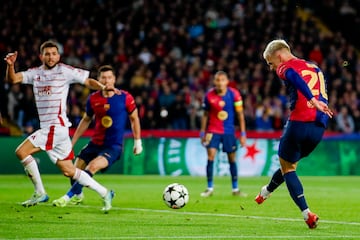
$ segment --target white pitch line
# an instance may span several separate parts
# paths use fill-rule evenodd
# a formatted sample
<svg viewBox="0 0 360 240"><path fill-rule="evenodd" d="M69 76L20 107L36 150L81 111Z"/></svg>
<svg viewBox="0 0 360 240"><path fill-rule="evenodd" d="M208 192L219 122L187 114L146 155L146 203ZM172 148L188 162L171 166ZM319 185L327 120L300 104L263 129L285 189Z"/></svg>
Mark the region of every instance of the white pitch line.
<svg viewBox="0 0 360 240"><path fill-rule="evenodd" d="M118 208L119 210L138 211L160 212L175 214L191 215L204 216L210 216L225 217L242 218L263 219L271 220L286 221L303 221L302 219L286 218L280 218L261 216L251 216L245 215L225 214L211 213L191 212L176 212L176 210L173 211L169 210L159 210L151 209L131 208ZM353 225L360 226L360 222L344 222L340 221L322 220L322 219L319 221L326 223L336 224L349 225Z"/></svg>
<svg viewBox="0 0 360 240"><path fill-rule="evenodd" d="M201 216L212 216L223 217L240 218L263 219L268 220L287 221L291 221L295 222L299 221L302 222L303 220L299 218L281 218L262 216L241 215L229 214L214 213L198 212L182 212L175 210L177 209L171 210L150 209L138 208L130 208L112 207L112 210L138 211L149 212L165 213L174 214L186 215ZM360 226L360 222L353 222L337 221L320 219L321 222L325 223L334 224L349 225ZM99 206L81 205L71 206L73 205L69 205L65 207L69 207L96 208L102 208ZM52 204L50 203L41 203L41 205L47 205L52 206Z"/></svg>
<svg viewBox="0 0 360 240"><path fill-rule="evenodd" d="M176 214L184 215L203 216L212 216L223 217L240 218L263 219L268 220L287 221L291 221L295 222L299 221L302 222L303 220L299 218L281 218L262 216L241 215L229 214L214 213L196 212L182 212L175 210L177 209L171 210L150 209L138 208L130 208L112 207L112 210L136 211L151 212L163 213ZM360 222L351 222L339 221L327 220L321 219L320 221L324 223L334 224L349 225L360 226ZM69 205L65 207L70 207L70 208L74 207L89 208L96 208L100 209L101 207L100 206L80 205ZM41 205L45 205L52 206L52 204L50 203L41 203ZM17 203L20 204L21 206L21 203Z"/></svg>
<svg viewBox="0 0 360 240"><path fill-rule="evenodd" d="M152 237L148 236L123 236L101 237L85 237L67 238L65 239L78 240L90 240L94 239L103 240L107 240L112 239L116 240L129 239L172 239L308 239L312 239L316 237L316 239L360 239L360 235L339 235L317 236L309 235L311 236L298 235L300 236L293 235L287 236L283 235L275 236L254 236L250 235L228 236L214 236L197 235L193 236L156 236ZM208 213L196 212L180 212L176 210L145 209L143 208L128 208L112 207L112 210L129 211L135 211L152 212L159 213L178 214L182 215L205 216L212 216L223 217L240 218L263 219L271 220L286 221L303 221L302 219L286 218L278 218L262 216L247 216L231 214ZM341 221L321 220L321 222L332 224L353 225L360 226L360 222L345 222ZM73 206L70 205L66 207L73 208L77 207L86 208L92 208L100 210L100 206L79 205ZM33 240L61 240L64 238L30 238ZM41 203L41 205L53 206L49 203Z"/></svg>
<svg viewBox="0 0 360 240"><path fill-rule="evenodd" d="M155 209L133 208L128 208L112 207L112 210L138 211L149 212L165 213L174 214L186 215L201 216L213 216L222 217L241 218L262 219L268 220L289 221L294 221L294 222L298 221L302 222L304 221L300 218L281 218L262 216L241 215L229 214L214 213L196 212L180 212L175 209L176 210L165 210ZM360 222L353 222L337 221L327 220L321 219L320 221L324 223L335 224L360 226ZM78 205L76 206L68 206L71 207L96 208L101 208L99 207L84 205Z"/></svg>
<svg viewBox="0 0 360 240"><path fill-rule="evenodd" d="M203 235L201 236L158 236L154 237L144 236L123 236L115 237L117 236L109 237L86 237L64 238L31 238L31 240L61 240L65 239L72 240L92 240L90 239L107 240L136 239L309 239L314 239L314 236L306 236L302 235L296 236L293 235L289 236L253 236L249 235L245 236L246 235L234 236L209 236ZM360 239L360 236L316 236L316 239Z"/></svg>

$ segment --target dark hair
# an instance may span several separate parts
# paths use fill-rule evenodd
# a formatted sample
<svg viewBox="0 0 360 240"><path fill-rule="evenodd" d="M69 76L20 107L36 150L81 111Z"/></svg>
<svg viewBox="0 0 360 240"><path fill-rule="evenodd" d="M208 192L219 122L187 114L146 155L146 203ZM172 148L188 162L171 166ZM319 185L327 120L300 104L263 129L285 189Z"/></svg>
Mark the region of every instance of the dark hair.
<svg viewBox="0 0 360 240"><path fill-rule="evenodd" d="M220 70L216 72L214 76L216 77L220 75L224 75L227 79L228 78L228 74L224 71Z"/></svg>
<svg viewBox="0 0 360 240"><path fill-rule="evenodd" d="M112 71L112 72L115 76L115 72L112 66L110 65L104 65L100 67L99 66L98 72L97 76L98 74L98 78L102 72L111 71Z"/></svg>
<svg viewBox="0 0 360 240"><path fill-rule="evenodd" d="M49 40L50 41L45 41L45 42L41 44L40 49L40 53L42 54L45 48L50 48L55 47L59 52L59 48L57 43L53 41Z"/></svg>

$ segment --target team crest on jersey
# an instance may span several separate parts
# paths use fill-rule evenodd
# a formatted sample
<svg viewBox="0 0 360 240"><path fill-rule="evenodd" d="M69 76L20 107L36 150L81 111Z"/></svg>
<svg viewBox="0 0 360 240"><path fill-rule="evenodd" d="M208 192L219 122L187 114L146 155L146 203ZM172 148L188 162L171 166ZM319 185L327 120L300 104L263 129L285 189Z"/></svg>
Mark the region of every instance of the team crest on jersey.
<svg viewBox="0 0 360 240"><path fill-rule="evenodd" d="M219 101L219 103L218 103L220 107L224 107L225 105L225 101L221 101L223 100Z"/></svg>
<svg viewBox="0 0 360 240"><path fill-rule="evenodd" d="M38 93L39 96L48 96L52 95L52 91L51 86L44 86L46 87L39 88Z"/></svg>
<svg viewBox="0 0 360 240"><path fill-rule="evenodd" d="M107 116L102 117L101 122L102 126L106 128L108 128L112 126L113 122L112 118L111 117L106 115Z"/></svg>
<svg viewBox="0 0 360 240"><path fill-rule="evenodd" d="M110 104L104 104L104 108L106 111L110 109Z"/></svg>
<svg viewBox="0 0 360 240"><path fill-rule="evenodd" d="M225 111L221 111L217 114L217 118L222 121L226 120L228 117L228 113Z"/></svg>

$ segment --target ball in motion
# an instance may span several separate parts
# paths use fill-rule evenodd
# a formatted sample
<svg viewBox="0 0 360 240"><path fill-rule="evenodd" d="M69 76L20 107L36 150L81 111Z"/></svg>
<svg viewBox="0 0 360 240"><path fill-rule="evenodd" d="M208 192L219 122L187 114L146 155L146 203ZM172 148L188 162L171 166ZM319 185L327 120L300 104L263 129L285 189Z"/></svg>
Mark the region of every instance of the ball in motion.
<svg viewBox="0 0 360 240"><path fill-rule="evenodd" d="M177 183L172 183L166 187L163 193L163 200L166 205L171 208L175 209L179 209L183 207L188 203L189 199L189 193L187 189L184 185Z"/></svg>

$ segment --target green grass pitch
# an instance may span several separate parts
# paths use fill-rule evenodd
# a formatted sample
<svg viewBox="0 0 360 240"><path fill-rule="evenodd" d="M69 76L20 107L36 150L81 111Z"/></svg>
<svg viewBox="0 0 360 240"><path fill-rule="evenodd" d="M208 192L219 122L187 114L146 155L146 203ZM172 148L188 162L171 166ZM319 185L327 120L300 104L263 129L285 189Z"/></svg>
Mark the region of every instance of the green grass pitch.
<svg viewBox="0 0 360 240"><path fill-rule="evenodd" d="M360 177L310 177L300 176L304 186L306 198L311 210L317 213L320 218L318 229L308 229L302 218L301 213L292 201L284 184L267 200L261 206L255 203L254 198L262 186L268 182L269 177L239 177L239 184L242 191L246 192L249 196L245 198L231 196L230 177L215 177L215 194L208 198L201 198L200 193L206 186L204 177L181 176L177 177L163 176L131 176L104 174L96 174L96 179L109 188L113 189L116 193L113 203L113 208L107 215L101 212L102 203L99 196L94 192L88 189L84 189L85 199L83 204L76 206L69 206L62 208L52 207L51 201L61 196L65 193L69 186L69 180L60 174L56 175L43 175L43 181L50 197L50 202L27 208L22 207L20 203L30 197L33 191L32 185L25 175L0 175L0 239L139 239L332 239L360 239L360 206L359 202L360 192ZM167 185L174 182L179 182L188 188L190 195L189 203L183 208L175 210L167 207L162 200L162 192Z"/></svg>

